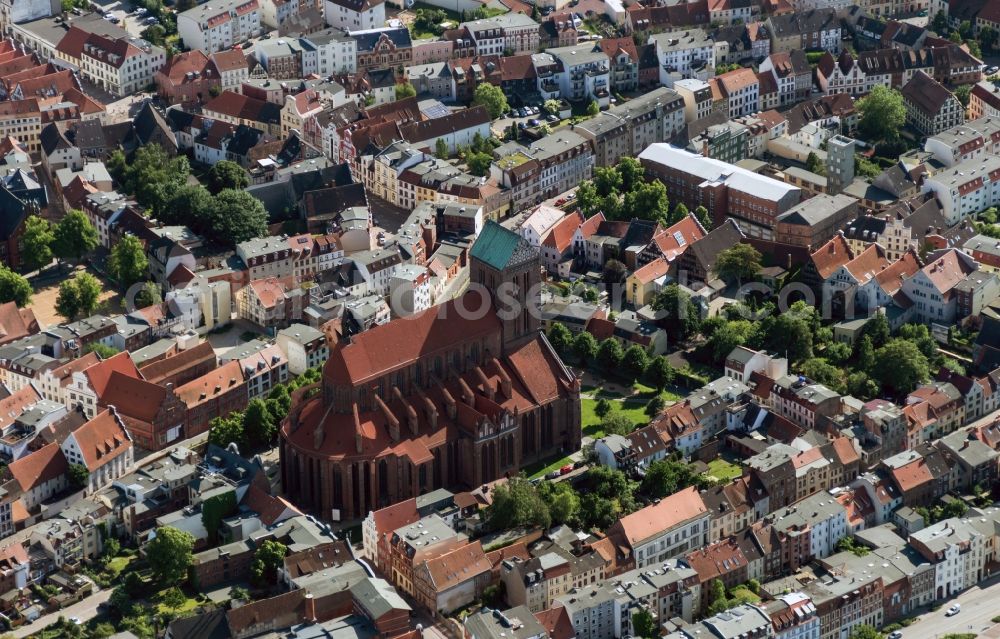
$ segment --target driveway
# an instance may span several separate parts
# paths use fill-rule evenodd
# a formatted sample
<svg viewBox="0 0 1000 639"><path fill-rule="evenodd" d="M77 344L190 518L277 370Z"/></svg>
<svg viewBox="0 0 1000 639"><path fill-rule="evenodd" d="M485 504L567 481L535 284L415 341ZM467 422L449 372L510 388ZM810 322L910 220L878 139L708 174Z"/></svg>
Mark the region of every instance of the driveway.
<svg viewBox="0 0 1000 639"><path fill-rule="evenodd" d="M4 636L11 636L20 639L38 632L57 621L61 617L68 619L75 616L85 623L97 615L98 606L108 600L114 590L109 588L101 590L82 600L72 605L41 617L29 625L21 626Z"/></svg>

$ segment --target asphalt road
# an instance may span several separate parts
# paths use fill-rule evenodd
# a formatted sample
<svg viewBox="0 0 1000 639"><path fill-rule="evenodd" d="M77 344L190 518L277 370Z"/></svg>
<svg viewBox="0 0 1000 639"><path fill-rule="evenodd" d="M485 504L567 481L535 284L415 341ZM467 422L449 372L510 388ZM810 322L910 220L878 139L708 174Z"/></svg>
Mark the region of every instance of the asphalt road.
<svg viewBox="0 0 1000 639"><path fill-rule="evenodd" d="M31 624L22 626L7 634L18 639L26 637L41 630L57 621L59 617L69 618L76 617L85 622L96 616L98 606L107 601L114 589L109 588L100 591L68 607L43 616L38 619Z"/></svg>
<svg viewBox="0 0 1000 639"><path fill-rule="evenodd" d="M1000 613L1000 605L997 600L1000 595L1000 577L995 577L981 586L973 587L953 599L942 602L941 608L935 612L929 612L922 615L920 620L901 631L903 639L933 639L951 633L975 633L979 635L994 625L990 620ZM956 602L962 605L961 612L951 617L946 616L947 609Z"/></svg>

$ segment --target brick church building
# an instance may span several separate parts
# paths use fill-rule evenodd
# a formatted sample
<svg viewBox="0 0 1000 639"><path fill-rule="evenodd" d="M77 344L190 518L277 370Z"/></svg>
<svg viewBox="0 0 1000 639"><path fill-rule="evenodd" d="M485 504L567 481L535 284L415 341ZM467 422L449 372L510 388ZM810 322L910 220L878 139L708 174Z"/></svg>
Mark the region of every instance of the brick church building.
<svg viewBox="0 0 1000 639"><path fill-rule="evenodd" d="M539 320L540 262L539 253L514 233L490 221L470 249L470 290L459 298L416 315L375 327L335 346L325 367L321 384L297 391L291 412L281 427L281 464L285 493L297 504L327 519L353 520L364 517L368 512L439 488L466 489L518 473L524 465L559 453L578 450L581 442L580 382L564 365L542 333Z"/></svg>

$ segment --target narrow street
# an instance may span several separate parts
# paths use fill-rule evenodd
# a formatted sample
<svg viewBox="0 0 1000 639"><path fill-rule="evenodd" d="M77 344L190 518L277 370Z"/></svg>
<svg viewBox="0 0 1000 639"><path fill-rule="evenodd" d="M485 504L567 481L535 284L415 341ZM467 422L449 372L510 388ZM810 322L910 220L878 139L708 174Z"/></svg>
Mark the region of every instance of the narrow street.
<svg viewBox="0 0 1000 639"><path fill-rule="evenodd" d="M61 617L67 619L75 617L85 622L96 616L98 607L109 599L113 590L109 588L101 590L90 596L66 608L44 615L29 625L24 625L10 632L9 636L21 639L41 630L57 621Z"/></svg>
<svg viewBox="0 0 1000 639"><path fill-rule="evenodd" d="M920 620L901 631L903 639L935 639L949 633L975 633L981 637L986 630L996 625L990 620L1000 614L1000 606L996 601L1000 593L1000 576L995 576L983 585L974 586L957 597L941 602L941 607L936 611L923 614ZM951 617L946 616L947 609L955 603L961 604L962 611Z"/></svg>

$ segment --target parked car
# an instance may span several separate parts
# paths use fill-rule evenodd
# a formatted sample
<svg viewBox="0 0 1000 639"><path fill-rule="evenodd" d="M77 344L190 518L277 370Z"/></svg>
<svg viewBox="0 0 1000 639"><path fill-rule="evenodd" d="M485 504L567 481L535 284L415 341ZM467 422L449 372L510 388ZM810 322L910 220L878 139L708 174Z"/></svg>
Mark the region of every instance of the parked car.
<svg viewBox="0 0 1000 639"><path fill-rule="evenodd" d="M556 123L560 122L560 118L555 115L551 114L546 117L547 121L551 123Z"/></svg>
<svg viewBox="0 0 1000 639"><path fill-rule="evenodd" d="M155 17L149 17L144 20L144 24L149 25L155 25L159 23L159 20Z"/></svg>
<svg viewBox="0 0 1000 639"><path fill-rule="evenodd" d="M120 23L120 19L118 17L114 16L110 16L109 21L114 24L118 24Z"/></svg>
<svg viewBox="0 0 1000 639"><path fill-rule="evenodd" d="M539 126L542 122L536 118L533 118L529 120L528 124L531 126Z"/></svg>
<svg viewBox="0 0 1000 639"><path fill-rule="evenodd" d="M888 639L902 639L902 633L899 631L894 631L890 633L889 632Z"/></svg>
<svg viewBox="0 0 1000 639"><path fill-rule="evenodd" d="M560 478L561 474L560 470L556 470L550 472L545 475L546 479L555 479Z"/></svg>
<svg viewBox="0 0 1000 639"><path fill-rule="evenodd" d="M961 611L961 605L956 603L947 609L946 616L950 617L959 614Z"/></svg>
<svg viewBox="0 0 1000 639"><path fill-rule="evenodd" d="M991 66L986 69L986 73L987 75L991 75L996 74L999 70L1000 72L1000 67L993 65L995 66Z"/></svg>
<svg viewBox="0 0 1000 639"><path fill-rule="evenodd" d="M567 464L560 468L559 473L562 475L568 474L574 470L573 464Z"/></svg>

